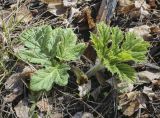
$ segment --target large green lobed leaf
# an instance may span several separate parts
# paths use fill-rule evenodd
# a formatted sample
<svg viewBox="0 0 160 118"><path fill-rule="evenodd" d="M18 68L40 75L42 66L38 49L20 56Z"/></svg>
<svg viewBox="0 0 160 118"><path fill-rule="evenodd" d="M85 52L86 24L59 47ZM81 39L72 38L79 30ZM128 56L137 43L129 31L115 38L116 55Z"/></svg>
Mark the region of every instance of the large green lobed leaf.
<svg viewBox="0 0 160 118"><path fill-rule="evenodd" d="M128 81L130 82L135 80L135 71L132 67L127 64L126 63L126 62L131 61L133 61L137 63L140 62L144 62L146 59L146 54L148 50L147 50L149 46L149 43L143 40L143 38L139 37L132 33L124 33L117 27L110 27L105 24L105 23L102 22L97 25L97 33L95 34L91 33L91 38L94 45L93 45L97 53L99 59L112 74L117 74L119 78L119 79Z"/></svg>
<svg viewBox="0 0 160 118"><path fill-rule="evenodd" d="M84 43L77 43L77 37L74 33L72 29L68 28L66 29L58 28L52 29L51 26L47 25L42 25L44 26L34 27L23 31L19 38L21 40L25 47L18 52L19 57L23 60L31 62L36 64L40 64L45 67L44 68L39 70L35 73L32 75L31 80L30 86L33 91L37 91L44 90L49 91L52 87L54 83L63 86L67 84L69 75L67 74L67 70L69 70L69 68L65 63L69 61L78 59L86 47Z"/></svg>

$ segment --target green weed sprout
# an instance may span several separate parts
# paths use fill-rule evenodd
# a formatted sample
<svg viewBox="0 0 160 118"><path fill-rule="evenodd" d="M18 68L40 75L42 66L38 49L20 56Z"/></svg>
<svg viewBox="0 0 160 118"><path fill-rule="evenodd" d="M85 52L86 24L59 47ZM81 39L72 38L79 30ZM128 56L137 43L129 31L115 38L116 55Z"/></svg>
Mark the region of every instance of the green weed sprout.
<svg viewBox="0 0 160 118"><path fill-rule="evenodd" d="M23 43L25 47L21 50L20 50L18 54L21 59L27 61L37 64L41 64L44 68L40 69L34 73L31 77L30 86L31 90L36 91L44 90L48 91L51 90L51 89L54 84L59 84L57 85L63 86L67 85L69 76L67 72L70 68L68 64L66 63L69 61L78 59L86 47L84 43L77 43L77 37L73 31L73 30L69 28L65 29L59 28L52 29L51 26L47 25L42 25L44 26L34 27L23 31L19 38Z"/></svg>
<svg viewBox="0 0 160 118"><path fill-rule="evenodd" d="M133 68L126 62L133 61L136 63L144 62L146 60L146 56L145 54L147 53L149 45L149 43L143 40L143 38L137 36L133 33L127 32L128 33L124 33L117 27L110 27L105 24L106 23L100 22L102 23L97 24L97 34L91 33L91 37L93 44L94 49L95 47L96 52L101 64L107 68L112 74L113 75L117 75L117 76L120 80L130 82L134 82L134 81L136 77L134 68Z"/></svg>

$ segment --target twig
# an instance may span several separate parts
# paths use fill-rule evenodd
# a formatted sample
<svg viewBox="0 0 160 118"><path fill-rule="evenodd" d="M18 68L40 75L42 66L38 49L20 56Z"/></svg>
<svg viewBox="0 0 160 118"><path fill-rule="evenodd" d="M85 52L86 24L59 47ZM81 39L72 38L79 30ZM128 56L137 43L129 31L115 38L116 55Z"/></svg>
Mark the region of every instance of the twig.
<svg viewBox="0 0 160 118"><path fill-rule="evenodd" d="M118 96L117 98L118 94L117 89L117 84L116 77L114 75L112 78L112 85L114 88L115 93L114 100L114 109L115 113L114 118L117 118L118 114L118 104L117 106L118 102Z"/></svg>
<svg viewBox="0 0 160 118"><path fill-rule="evenodd" d="M82 100L75 97L67 93L63 92L59 90L54 87L54 89L55 89L61 93L67 96L71 96L70 97L80 101L82 102L94 111L99 117L104 118L100 113L96 111L93 107L86 103Z"/></svg>
<svg viewBox="0 0 160 118"><path fill-rule="evenodd" d="M106 21L107 20L108 25L110 21L110 20L112 17L115 10L117 4L117 0L102 0L98 14L96 20L97 23L101 21Z"/></svg>

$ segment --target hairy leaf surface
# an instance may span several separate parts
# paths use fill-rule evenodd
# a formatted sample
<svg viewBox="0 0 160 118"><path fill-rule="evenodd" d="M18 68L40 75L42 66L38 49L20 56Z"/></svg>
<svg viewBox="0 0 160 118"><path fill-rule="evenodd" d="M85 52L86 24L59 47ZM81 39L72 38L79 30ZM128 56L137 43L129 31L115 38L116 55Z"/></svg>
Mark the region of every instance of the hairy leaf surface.
<svg viewBox="0 0 160 118"><path fill-rule="evenodd" d="M77 43L77 37L74 33L70 28L65 29L59 28L52 29L51 26L47 25L42 25L44 26L35 27L28 29L23 32L22 33L19 38L22 42L24 44L25 48L19 51L18 56L19 54L20 58L26 61L33 62L31 63L41 64L44 68L39 70L31 77L31 81L30 86L32 90L37 91L44 90L49 91L52 87L54 83L63 86L67 84L69 75L67 74L67 70L69 70L69 65L68 67L65 63L69 61L78 59L86 47L84 43Z"/></svg>
<svg viewBox="0 0 160 118"><path fill-rule="evenodd" d="M59 30L62 30L58 33L60 33L59 37L60 35L59 40L60 40L57 45L57 56L56 54L57 58L59 58L61 60L68 61L77 59L84 49L85 48L85 44L83 43L76 44L77 38L77 37L73 32L73 30L68 28L67 30L61 29Z"/></svg>
<svg viewBox="0 0 160 118"><path fill-rule="evenodd" d="M120 79L123 80L134 81L135 77L135 71L132 67L127 64L126 63L126 62L131 61L137 62L136 63L145 61L146 60L146 56L145 55L149 46L149 43L144 41L141 37L136 37L135 34L131 33L124 33L117 27L110 27L105 24L105 23L102 22L97 25L97 33L95 34L91 33L91 38L94 45L93 45L95 49L100 60L105 66L112 74L117 74Z"/></svg>
<svg viewBox="0 0 160 118"><path fill-rule="evenodd" d="M44 90L49 91L52 87L54 83L59 84L57 85L63 86L67 85L68 81L68 79L69 75L68 75L67 71L70 69L68 65L58 65L54 67L46 67L48 68L38 70L37 72L33 74L31 81L31 85L30 86L33 91L37 91Z"/></svg>
<svg viewBox="0 0 160 118"><path fill-rule="evenodd" d="M47 65L52 63L50 61L49 63L51 56L49 54L49 48L48 50L49 41L53 39L52 30L53 29L49 26L45 25L44 26L36 27L29 29L28 29L23 32L22 33L19 38L21 39L19 40L22 40L25 46L25 48L19 52L19 56L24 60L34 63L39 63L44 65L47 64Z"/></svg>

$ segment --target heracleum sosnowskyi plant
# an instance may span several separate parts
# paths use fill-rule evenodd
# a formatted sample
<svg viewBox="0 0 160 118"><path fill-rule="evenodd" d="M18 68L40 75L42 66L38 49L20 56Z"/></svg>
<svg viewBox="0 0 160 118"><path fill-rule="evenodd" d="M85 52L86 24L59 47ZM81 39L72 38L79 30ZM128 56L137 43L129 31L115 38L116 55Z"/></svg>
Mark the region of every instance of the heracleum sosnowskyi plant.
<svg viewBox="0 0 160 118"><path fill-rule="evenodd" d="M63 86L67 85L69 76L67 72L70 68L68 64L66 63L69 61L78 59L86 47L84 43L77 43L77 37L76 35L71 28L61 29L63 28L58 28L52 29L51 26L47 25L42 25L44 26L34 27L23 31L19 38L23 43L25 47L21 50L20 50L18 54L21 59L27 61L37 64L41 64L44 68L40 69L34 73L31 77L30 86L31 90L36 91L44 90L48 91L51 90L51 89L54 84L59 84L57 85Z"/></svg>
<svg viewBox="0 0 160 118"><path fill-rule="evenodd" d="M112 74L112 75L116 75L120 80L128 82L134 82L134 81L136 77L134 68L133 68L126 62L133 61L136 63L140 63L146 61L146 54L148 50L149 44L149 43L143 40L144 39L140 37L135 35L135 34L130 32L124 33L117 27L111 27L107 26L104 22L100 22L102 23L97 24L97 34L91 33L91 37L93 44L93 46L96 51L100 64L98 65L102 65L108 69ZM98 68L102 66L97 66Z"/></svg>

